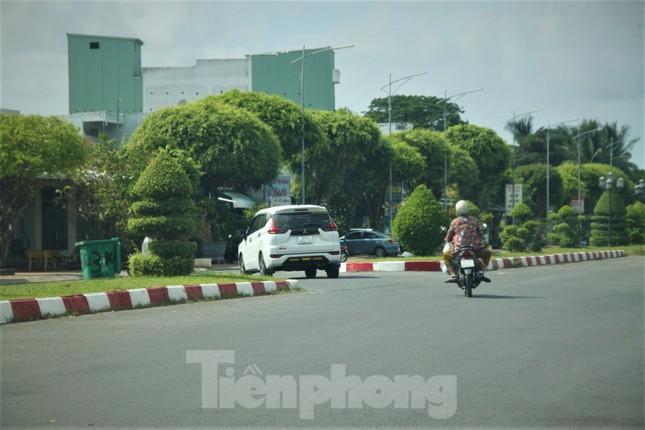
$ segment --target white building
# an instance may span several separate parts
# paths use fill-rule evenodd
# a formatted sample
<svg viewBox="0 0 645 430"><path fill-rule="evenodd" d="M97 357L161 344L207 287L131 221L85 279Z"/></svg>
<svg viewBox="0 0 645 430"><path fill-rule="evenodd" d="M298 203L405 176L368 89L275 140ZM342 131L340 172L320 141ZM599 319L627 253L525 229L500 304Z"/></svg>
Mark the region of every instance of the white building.
<svg viewBox="0 0 645 430"><path fill-rule="evenodd" d="M186 103L193 100L201 98L207 95L218 94L234 89L249 91L251 87L250 63L249 57L238 59L198 59L194 66L180 67L153 67L143 68L143 111L147 113L155 111L163 107Z"/></svg>

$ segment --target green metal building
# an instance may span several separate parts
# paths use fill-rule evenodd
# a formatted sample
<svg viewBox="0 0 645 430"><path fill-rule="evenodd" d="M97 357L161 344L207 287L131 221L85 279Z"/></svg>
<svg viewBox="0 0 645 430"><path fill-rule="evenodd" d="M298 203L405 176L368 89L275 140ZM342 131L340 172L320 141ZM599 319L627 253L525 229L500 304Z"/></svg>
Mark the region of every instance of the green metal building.
<svg viewBox="0 0 645 430"><path fill-rule="evenodd" d="M103 111L116 114L142 112L143 108L143 92L141 58L141 47L143 43L140 39L74 34L67 34L68 42L69 114Z"/></svg>
<svg viewBox="0 0 645 430"><path fill-rule="evenodd" d="M290 51L274 54L250 55L251 85L251 90L257 92L264 92L269 94L280 95L300 105L300 84L301 62L291 63L302 56L302 51ZM320 49L305 50L304 71L304 102L305 108L328 110L335 110L335 90L334 85L339 82L339 72L334 67L334 50L329 50L310 55Z"/></svg>

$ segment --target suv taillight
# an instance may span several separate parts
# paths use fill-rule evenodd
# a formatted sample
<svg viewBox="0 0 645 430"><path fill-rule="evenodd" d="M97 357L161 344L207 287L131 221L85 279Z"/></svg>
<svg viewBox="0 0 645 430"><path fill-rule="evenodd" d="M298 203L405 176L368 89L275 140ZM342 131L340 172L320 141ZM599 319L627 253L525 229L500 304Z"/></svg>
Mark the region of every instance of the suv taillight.
<svg viewBox="0 0 645 430"><path fill-rule="evenodd" d="M337 229L337 225L332 221L329 222L329 223L325 225L322 229L325 231L336 231Z"/></svg>
<svg viewBox="0 0 645 430"><path fill-rule="evenodd" d="M283 230L278 227L274 219L275 218L271 218L269 228L267 232L269 234L279 234L283 233Z"/></svg>

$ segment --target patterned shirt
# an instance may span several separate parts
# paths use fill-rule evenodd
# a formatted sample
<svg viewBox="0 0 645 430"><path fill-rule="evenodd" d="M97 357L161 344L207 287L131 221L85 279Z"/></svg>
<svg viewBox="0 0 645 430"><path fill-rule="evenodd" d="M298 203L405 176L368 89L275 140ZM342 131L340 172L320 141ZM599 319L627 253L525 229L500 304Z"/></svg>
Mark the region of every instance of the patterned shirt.
<svg viewBox="0 0 645 430"><path fill-rule="evenodd" d="M468 246L472 247L476 250L482 248L482 228L479 222L475 217L469 216L460 216L453 220L445 238L445 242L451 242L451 252L455 252L460 247Z"/></svg>

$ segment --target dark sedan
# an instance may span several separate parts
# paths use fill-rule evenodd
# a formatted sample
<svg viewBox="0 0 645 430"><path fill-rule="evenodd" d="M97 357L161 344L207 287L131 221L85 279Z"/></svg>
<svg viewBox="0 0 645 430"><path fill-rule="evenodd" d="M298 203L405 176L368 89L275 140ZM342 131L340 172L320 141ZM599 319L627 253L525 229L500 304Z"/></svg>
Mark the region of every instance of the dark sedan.
<svg viewBox="0 0 645 430"><path fill-rule="evenodd" d="M389 255L396 256L400 253L400 246L398 242L385 234L377 231L365 229L355 229L340 238L341 247L346 245L349 255L370 254L380 257Z"/></svg>

